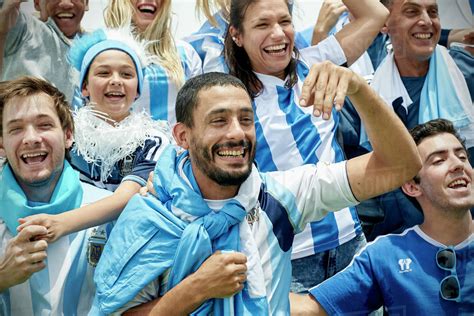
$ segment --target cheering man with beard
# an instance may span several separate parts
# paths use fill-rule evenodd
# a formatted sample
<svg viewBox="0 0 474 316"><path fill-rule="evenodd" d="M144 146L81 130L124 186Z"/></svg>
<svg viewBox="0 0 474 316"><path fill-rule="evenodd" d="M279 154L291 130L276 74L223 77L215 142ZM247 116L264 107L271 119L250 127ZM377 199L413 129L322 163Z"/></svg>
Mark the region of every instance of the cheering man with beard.
<svg viewBox="0 0 474 316"><path fill-rule="evenodd" d="M183 87L177 97L176 111L177 123L173 130L174 138L184 151L169 147L162 152L154 172L152 191L154 196L134 196L119 218L107 244L96 271L95 280L97 287L94 313L105 314L125 310L145 302L152 301L137 308L141 312L147 308L158 315L195 313L221 315L264 315L289 314L289 294L291 275L291 250L294 234L302 230L307 222L321 219L329 210L340 209L398 186L418 172L420 163L415 144L399 119L368 86L363 78L347 69L323 62L313 67L305 82L302 97L307 105L340 107L346 94L352 99L365 123L374 148L373 152L346 162L331 164L306 165L283 172L260 173L253 163L256 141L253 111L249 94L241 81L227 74L210 73L192 78Z"/></svg>

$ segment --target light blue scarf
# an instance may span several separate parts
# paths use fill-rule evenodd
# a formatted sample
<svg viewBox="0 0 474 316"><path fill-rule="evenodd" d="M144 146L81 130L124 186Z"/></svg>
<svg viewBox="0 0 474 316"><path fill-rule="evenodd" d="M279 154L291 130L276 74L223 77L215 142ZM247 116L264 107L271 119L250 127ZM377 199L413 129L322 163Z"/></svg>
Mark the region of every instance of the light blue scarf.
<svg viewBox="0 0 474 316"><path fill-rule="evenodd" d="M474 122L474 116L472 103L465 79L444 47L437 45L434 54L430 57L429 69L420 96L420 107L418 121L419 124L438 118L444 118L452 121L455 127L459 129L464 128L470 125ZM400 97L403 99L403 107L407 110L409 106L413 103L402 81L394 59L393 52L391 52L386 57L377 70L374 76L371 86L388 104L391 108L393 101ZM361 125L360 145L371 151L371 147L364 127Z"/></svg>
<svg viewBox="0 0 474 316"><path fill-rule="evenodd" d="M9 165L5 165L0 176L0 216L5 222L10 232L15 236L17 233L16 228L19 226L18 219L28 216L42 213L53 214L58 214L81 206L83 191L80 184L78 172L74 171L68 162L65 160L63 170L54 190L49 203L34 206L30 206L26 196L15 178Z"/></svg>
<svg viewBox="0 0 474 316"><path fill-rule="evenodd" d="M229 200L218 213L211 210L202 197L193 177L188 153L177 154L172 145L164 150L156 164L154 179L154 185L158 198L134 196L120 216L110 236L96 271L94 279L97 287L95 303L91 315L106 314L113 312L131 300L141 290L171 267L166 290L170 290L190 274L196 271L215 250L237 251L241 250L239 230L239 224L245 219L246 213L256 205L261 183L260 177L255 167L247 180L242 184L236 197ZM246 284L244 290L231 298L208 300L192 314L205 315L212 313L216 315L254 315L268 314L266 295L252 298Z"/></svg>

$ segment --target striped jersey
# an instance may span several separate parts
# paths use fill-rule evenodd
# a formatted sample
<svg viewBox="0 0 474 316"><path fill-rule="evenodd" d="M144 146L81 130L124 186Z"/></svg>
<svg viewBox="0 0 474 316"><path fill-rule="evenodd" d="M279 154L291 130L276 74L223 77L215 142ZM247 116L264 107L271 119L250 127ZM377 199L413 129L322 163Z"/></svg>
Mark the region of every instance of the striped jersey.
<svg viewBox="0 0 474 316"><path fill-rule="evenodd" d="M252 221L248 218L239 224L241 243L243 234L250 235L256 246L256 252L247 252L242 245L241 250L247 257L248 275L263 270L263 293L254 290L247 285L244 289L244 309L241 315L255 315L252 302L263 299L267 300L269 315L289 315L289 294L291 277L291 252L294 234L300 232L308 222L320 219L327 214L327 210L339 209L348 205L353 205L358 202L353 195L348 182L345 161L329 165L323 163L306 165L284 171L260 173L262 183L258 190L258 203L252 216ZM102 306L119 306L119 312L144 303L164 294L167 287L167 271L160 276L155 274L156 269L149 268L138 274L132 270L139 262L151 262L159 256L164 236L161 232L160 224L163 220L151 206L154 203L150 201L135 208L125 209L114 228L108 244L107 260L99 262L103 271L107 271L107 275L101 275L100 283L96 281L102 295ZM219 210L227 201L206 200L209 208ZM119 240L132 241L134 246L123 245L117 248L113 243L115 236L120 236ZM144 282L143 290L130 292L131 288ZM142 197L136 196L135 199L155 199L150 197ZM132 299L128 302L123 299L128 297ZM121 259L109 262L116 257Z"/></svg>
<svg viewBox="0 0 474 316"><path fill-rule="evenodd" d="M140 112L144 109L154 120L163 120L167 121L172 125L176 123L175 112L175 104L177 94L181 86L171 81L164 67L154 63L147 66L144 70L144 82L142 92L140 96L133 105L133 110ZM184 73L183 83L186 80L202 73L202 65L199 56L193 48L187 43L177 39L176 44ZM72 104L72 108L76 109L84 105L84 101L80 89L76 88Z"/></svg>
<svg viewBox="0 0 474 316"><path fill-rule="evenodd" d="M229 23L224 19L220 13L217 13L213 15L218 25L214 27L208 20L203 24L197 32L196 32L182 39L189 43L195 50L199 56L202 62L203 73L214 72L221 72L228 73L228 69L223 54L225 37ZM299 50L310 46L311 42L313 29L311 27L295 34L295 45Z"/></svg>
<svg viewBox="0 0 474 316"><path fill-rule="evenodd" d="M339 65L346 62L344 53L334 36L330 36L318 45L301 50L301 56L297 68L298 82L292 87L288 87L285 81L273 76L255 73L264 85L263 91L254 99L253 104L254 108L257 139L256 162L261 171L287 170L294 167L319 161L328 162L336 162L344 160L344 154L337 141L335 135L338 124L339 116L337 112L333 111L331 119L327 121L312 115L312 107L305 108L299 107L299 98L304 80L312 64L326 60L330 60L334 63ZM338 212L330 214L321 221L309 223L303 232L295 236L293 248L293 260L334 248L350 240L362 233L361 226L355 208L347 208Z"/></svg>
<svg viewBox="0 0 474 316"><path fill-rule="evenodd" d="M0 315L10 316L33 315L87 315L92 303L95 291L95 287L93 283L93 275L94 269L87 261L87 249L89 238L93 232L92 228L62 237L53 243L49 244L47 251L46 268L33 274L26 282L14 286L0 293ZM83 192L83 205L88 204L110 195L110 192L82 182ZM8 241L13 237L2 219L0 219L0 255L4 254ZM111 225L107 223L104 227L106 231L111 231Z"/></svg>

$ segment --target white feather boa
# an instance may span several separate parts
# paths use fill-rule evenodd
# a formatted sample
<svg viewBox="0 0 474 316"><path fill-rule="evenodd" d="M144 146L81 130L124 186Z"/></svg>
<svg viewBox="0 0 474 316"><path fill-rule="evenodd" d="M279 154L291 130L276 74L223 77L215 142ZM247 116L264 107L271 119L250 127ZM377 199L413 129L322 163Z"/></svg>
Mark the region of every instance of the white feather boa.
<svg viewBox="0 0 474 316"><path fill-rule="evenodd" d="M160 137L172 141L169 125L166 121L153 121L150 116L144 112L138 113L131 112L130 115L120 122L116 122L109 118L105 120L96 116L97 111L91 106L85 106L74 112L75 132L74 138L75 142L73 150L87 162L99 167L101 181L105 182L112 172L116 163L135 152L137 148L142 147L147 139L156 137ZM100 113L101 116L107 117L108 115L104 113Z"/></svg>

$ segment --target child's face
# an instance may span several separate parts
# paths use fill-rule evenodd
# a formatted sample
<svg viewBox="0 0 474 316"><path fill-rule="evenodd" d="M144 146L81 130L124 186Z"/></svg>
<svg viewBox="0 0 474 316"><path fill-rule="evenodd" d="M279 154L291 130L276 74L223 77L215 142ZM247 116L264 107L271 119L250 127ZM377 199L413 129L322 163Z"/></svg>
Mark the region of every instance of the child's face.
<svg viewBox="0 0 474 316"><path fill-rule="evenodd" d="M130 56L124 52L117 50L107 50L97 55L91 65L87 77L87 81L82 90L83 95L90 98L90 102L94 103L95 109L106 113L113 119L118 122L128 116L132 104L137 97L138 79L136 68Z"/></svg>

